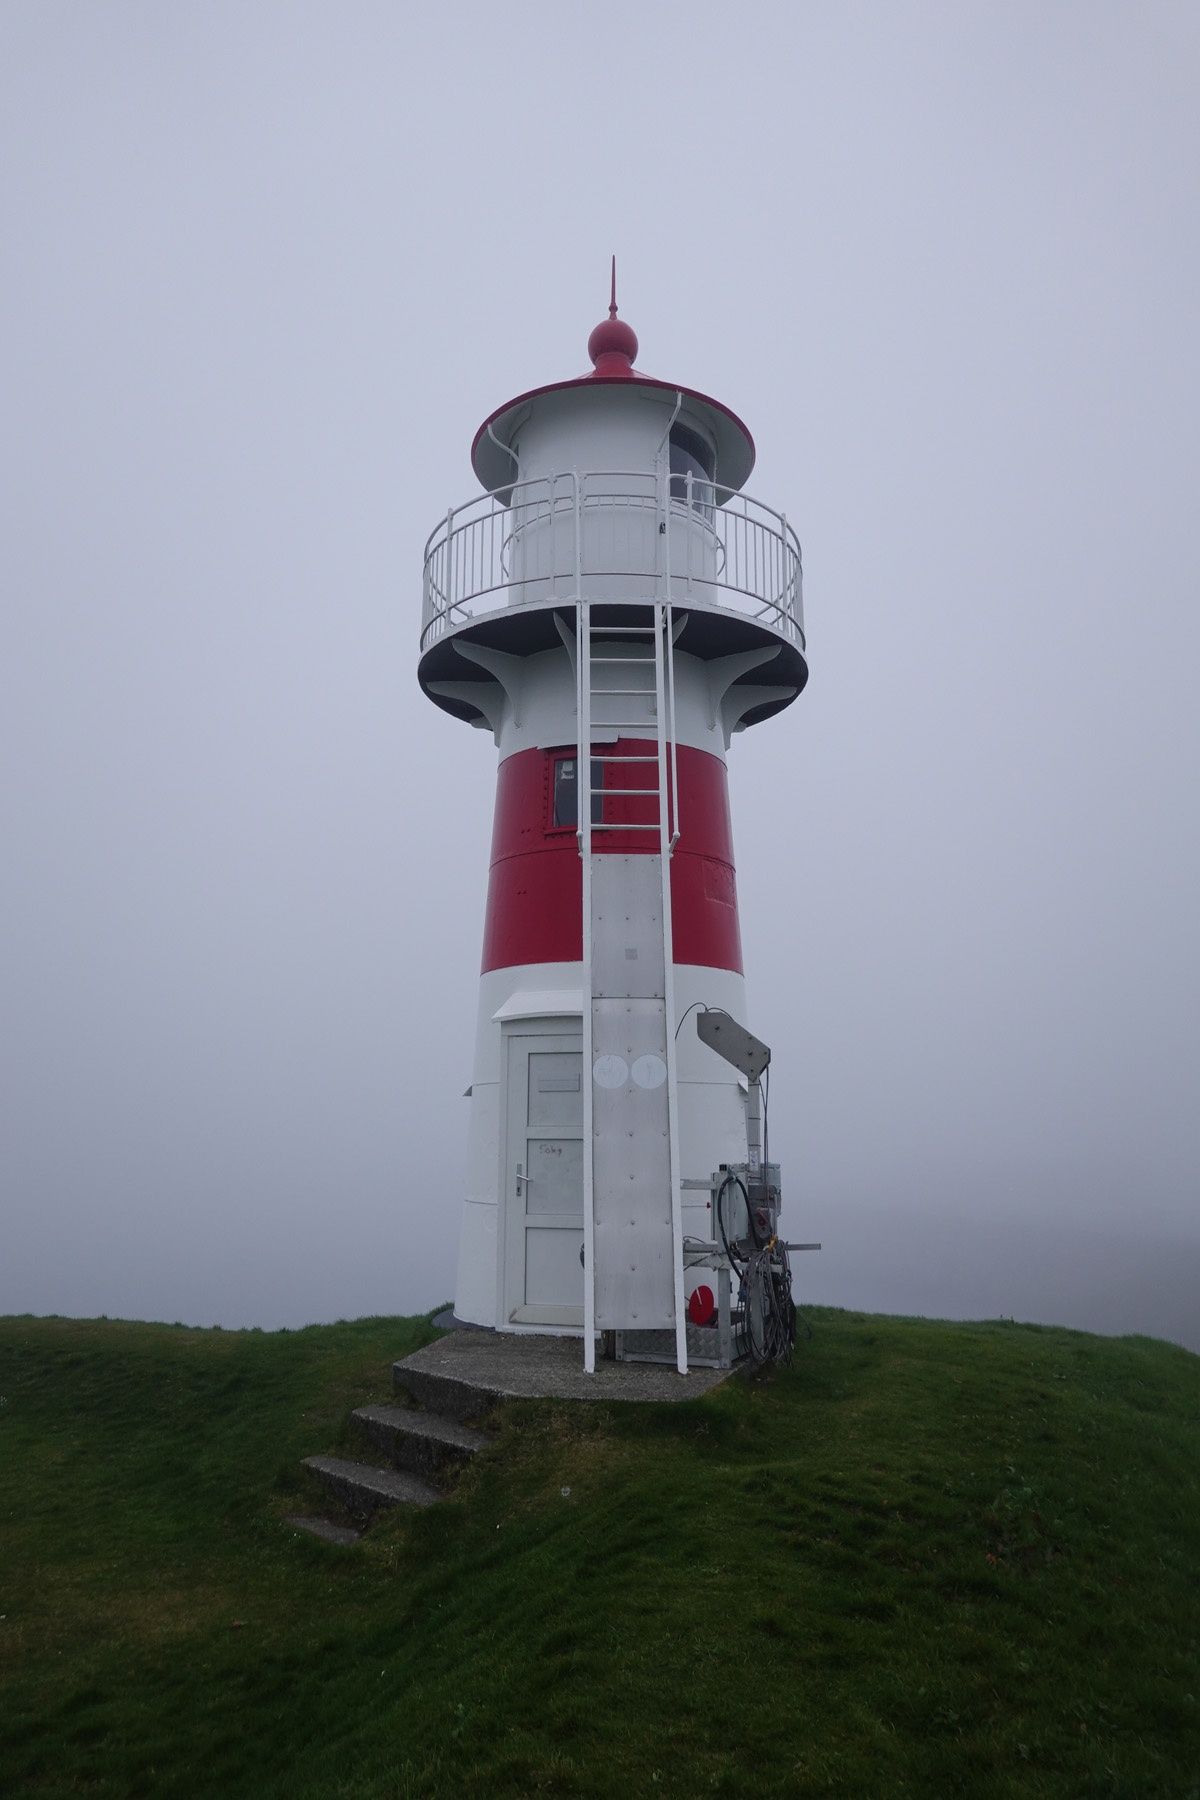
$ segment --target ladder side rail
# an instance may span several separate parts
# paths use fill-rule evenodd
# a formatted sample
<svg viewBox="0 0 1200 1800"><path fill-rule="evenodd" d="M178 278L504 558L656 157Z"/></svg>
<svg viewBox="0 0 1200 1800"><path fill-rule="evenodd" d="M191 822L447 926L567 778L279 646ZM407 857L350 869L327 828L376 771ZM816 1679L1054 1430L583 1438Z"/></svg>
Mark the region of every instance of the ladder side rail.
<svg viewBox="0 0 1200 1800"><path fill-rule="evenodd" d="M669 435L669 428L660 450L659 485L661 511L659 597L654 609L655 642L656 729L659 791L658 802L662 932L664 956L664 994L672 1260L677 1369L682 1375L687 1373L687 1343L684 1298L682 1212L678 1131L678 1100L674 1029L673 926L670 864L673 845L669 818L667 682L666 662L671 650L671 566Z"/></svg>
<svg viewBox="0 0 1200 1800"><path fill-rule="evenodd" d="M669 451L665 445L661 450L662 508L662 541L664 565L660 591L663 604L661 630L656 630L656 684L661 670L662 678L661 691L656 694L656 709L660 747L665 733L669 765L664 760L660 770L660 816L668 842L664 855L671 856L678 837L676 814L678 793L675 750L672 581L673 573L671 530L671 481ZM692 476L689 469L686 478L688 509L684 522L684 538L688 553L689 587L690 569ZM668 1023L668 1038L673 1027ZM660 620L655 613L656 628ZM675 417L681 407L677 403Z"/></svg>
<svg viewBox="0 0 1200 1800"><path fill-rule="evenodd" d="M577 831L582 867L581 949L582 961L582 1080L583 1100L584 1368L587 1373L595 1372L595 1319L596 1315L594 1199L593 1044L592 864L591 727L590 605L581 599L577 604L578 731L576 792L577 796ZM589 780L581 778L584 765L589 769Z"/></svg>
<svg viewBox="0 0 1200 1800"><path fill-rule="evenodd" d="M592 964L591 927L592 899L591 864L591 717L590 606L582 599L582 496L577 472L573 476L577 705L577 832L582 869L581 933L583 1154L584 1316L584 1371L595 1373L595 1283L594 1178ZM590 774L586 784L582 777L585 764Z"/></svg>
<svg viewBox="0 0 1200 1800"><path fill-rule="evenodd" d="M666 803L668 775L666 697L666 660L670 650L670 605L656 603L655 616L659 629L656 635L657 734L659 773L659 840L662 930L664 955L664 996L667 1084L668 1133L673 1280L677 1369L682 1375L687 1373L687 1338L684 1293L682 1212L678 1123L678 1107L673 960L673 939L670 868L671 858L669 822Z"/></svg>
<svg viewBox="0 0 1200 1800"><path fill-rule="evenodd" d="M667 696L667 712L666 729L668 734L669 766L668 800L670 812L670 854L672 855L680 836L679 817L679 797L675 711L676 684L675 680L674 651L676 633L674 625L674 608L669 599L666 607L664 648Z"/></svg>

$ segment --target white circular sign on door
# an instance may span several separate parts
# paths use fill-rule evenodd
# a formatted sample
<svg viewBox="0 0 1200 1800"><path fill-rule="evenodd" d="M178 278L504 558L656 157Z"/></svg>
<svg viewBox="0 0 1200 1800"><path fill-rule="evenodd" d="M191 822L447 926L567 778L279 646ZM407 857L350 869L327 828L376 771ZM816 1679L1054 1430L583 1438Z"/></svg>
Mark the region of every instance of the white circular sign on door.
<svg viewBox="0 0 1200 1800"><path fill-rule="evenodd" d="M664 1083L667 1077L666 1063L658 1055L648 1054L637 1058L632 1065L631 1073L634 1083L644 1089L656 1089Z"/></svg>
<svg viewBox="0 0 1200 1800"><path fill-rule="evenodd" d="M593 1067L593 1073L596 1084L606 1089L616 1089L624 1086L629 1076L629 1069L624 1059L618 1055L606 1054L596 1058Z"/></svg>

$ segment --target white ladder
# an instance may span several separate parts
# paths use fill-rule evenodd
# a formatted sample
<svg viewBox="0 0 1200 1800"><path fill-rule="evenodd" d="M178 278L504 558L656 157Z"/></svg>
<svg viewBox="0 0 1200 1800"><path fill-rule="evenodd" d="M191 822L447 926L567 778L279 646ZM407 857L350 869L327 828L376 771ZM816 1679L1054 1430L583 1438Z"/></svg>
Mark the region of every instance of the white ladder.
<svg viewBox="0 0 1200 1800"><path fill-rule="evenodd" d="M674 1017L670 860L678 836L672 609L669 601L624 604L646 623L608 624L613 607L577 601L578 833L583 872L584 1369L594 1372L596 1330L674 1329L678 1370L687 1371ZM653 819L620 825L593 819L593 802L636 797L652 803ZM593 848L594 831L657 833L657 850L651 853ZM629 786L625 769L654 765L654 786ZM655 739L654 753L627 754L619 739ZM604 781L610 768L621 771L612 787ZM644 718L646 701L652 701L653 722Z"/></svg>

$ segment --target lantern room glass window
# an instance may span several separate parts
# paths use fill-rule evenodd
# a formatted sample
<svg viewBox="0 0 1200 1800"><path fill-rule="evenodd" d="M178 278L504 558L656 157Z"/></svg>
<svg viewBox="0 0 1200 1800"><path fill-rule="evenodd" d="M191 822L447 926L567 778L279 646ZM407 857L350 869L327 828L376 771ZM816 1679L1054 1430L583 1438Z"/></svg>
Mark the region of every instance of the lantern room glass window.
<svg viewBox="0 0 1200 1800"><path fill-rule="evenodd" d="M715 498L713 483L715 474L715 454L706 441L688 427L677 424L671 428L669 443L670 492L672 500L687 503L688 475L692 477L692 508L711 522Z"/></svg>
<svg viewBox="0 0 1200 1800"><path fill-rule="evenodd" d="M578 828L579 815L578 792L578 778L579 760L574 756L555 758L553 768L553 799L552 822L554 827ZM602 789L604 784L604 764L602 760L592 760L591 765L591 789ZM591 823L597 825L603 823L603 795L594 791L591 800Z"/></svg>

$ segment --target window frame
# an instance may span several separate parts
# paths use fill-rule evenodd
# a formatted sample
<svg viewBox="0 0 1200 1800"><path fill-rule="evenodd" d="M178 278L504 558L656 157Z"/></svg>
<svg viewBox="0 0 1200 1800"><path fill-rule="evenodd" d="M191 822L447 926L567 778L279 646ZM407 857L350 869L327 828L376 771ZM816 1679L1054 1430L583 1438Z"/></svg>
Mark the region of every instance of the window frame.
<svg viewBox="0 0 1200 1800"><path fill-rule="evenodd" d="M577 834L579 830L579 764L581 760L576 748L547 751L547 794L545 831L548 835ZM576 765L574 784L576 821L571 823L559 823L556 817L559 764L573 761ZM591 786L603 788L605 784L605 761L601 758L592 757ZM593 794L592 799L592 828L603 826L604 794Z"/></svg>

